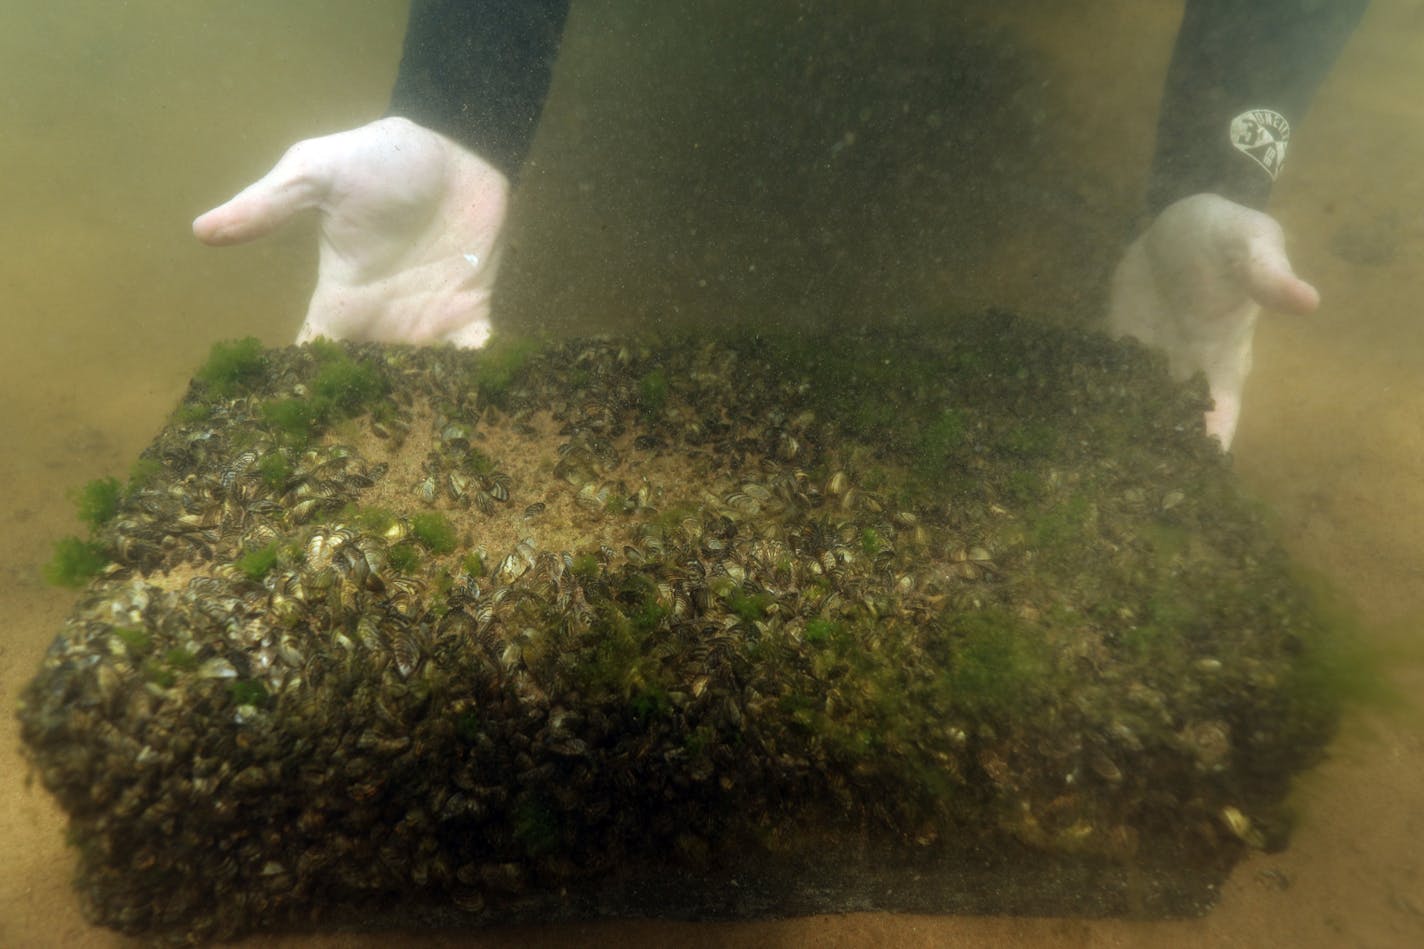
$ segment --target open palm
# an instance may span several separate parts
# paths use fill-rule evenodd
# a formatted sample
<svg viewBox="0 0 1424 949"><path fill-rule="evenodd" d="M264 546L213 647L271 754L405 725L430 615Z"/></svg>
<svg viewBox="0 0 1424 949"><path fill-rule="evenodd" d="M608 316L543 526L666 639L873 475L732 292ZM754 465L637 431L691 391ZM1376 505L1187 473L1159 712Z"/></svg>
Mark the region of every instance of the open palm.
<svg viewBox="0 0 1424 949"><path fill-rule="evenodd" d="M320 214L319 277L297 342L319 337L482 346L488 337L491 294L499 261L500 234L507 211L510 187L504 175L476 155L435 132L400 117L388 117L356 129L296 143L266 176L193 222L194 234L203 242L217 246L248 241L270 233L301 212L313 208Z"/></svg>

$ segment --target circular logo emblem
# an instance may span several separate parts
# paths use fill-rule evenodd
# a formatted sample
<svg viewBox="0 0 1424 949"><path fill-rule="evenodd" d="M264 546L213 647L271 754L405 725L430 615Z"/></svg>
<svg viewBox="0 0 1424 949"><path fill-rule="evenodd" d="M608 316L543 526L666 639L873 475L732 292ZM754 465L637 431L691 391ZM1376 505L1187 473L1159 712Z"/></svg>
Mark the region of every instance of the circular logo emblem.
<svg viewBox="0 0 1424 949"><path fill-rule="evenodd" d="M1284 116L1274 110L1264 109L1252 109L1237 116L1231 121L1230 136L1233 146L1261 166L1274 182L1284 161L1290 134L1290 127Z"/></svg>

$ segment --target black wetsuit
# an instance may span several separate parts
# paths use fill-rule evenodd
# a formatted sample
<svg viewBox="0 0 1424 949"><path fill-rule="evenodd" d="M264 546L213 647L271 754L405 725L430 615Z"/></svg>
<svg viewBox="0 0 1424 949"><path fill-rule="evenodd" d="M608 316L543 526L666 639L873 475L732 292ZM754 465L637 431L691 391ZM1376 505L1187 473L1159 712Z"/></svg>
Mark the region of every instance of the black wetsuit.
<svg viewBox="0 0 1424 949"><path fill-rule="evenodd" d="M400 66L389 111L441 133L467 146L514 181L528 152L548 88L570 0L413 0Z"/></svg>
<svg viewBox="0 0 1424 949"><path fill-rule="evenodd" d="M1153 214L1180 197L1211 191L1251 207L1264 207L1289 142L1290 128L1304 115L1315 92L1368 4L1366 0L1187 0L1162 100L1155 157L1149 178L1148 205ZM390 110L440 132L471 148L514 180L529 148L545 97L568 8L568 0L413 0L403 55Z"/></svg>
<svg viewBox="0 0 1424 949"><path fill-rule="evenodd" d="M1162 98L1155 155L1148 188L1148 208L1154 214L1177 199L1200 192L1214 192L1249 207L1262 208L1268 200L1292 125L1297 124L1368 4L1368 0L1187 0Z"/></svg>

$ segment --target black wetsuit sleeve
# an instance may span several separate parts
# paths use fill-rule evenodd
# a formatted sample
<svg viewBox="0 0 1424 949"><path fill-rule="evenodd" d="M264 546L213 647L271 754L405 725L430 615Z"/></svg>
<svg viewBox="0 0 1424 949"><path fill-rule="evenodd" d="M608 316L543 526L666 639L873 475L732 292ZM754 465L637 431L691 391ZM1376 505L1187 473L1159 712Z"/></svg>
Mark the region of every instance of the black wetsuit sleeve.
<svg viewBox="0 0 1424 949"><path fill-rule="evenodd" d="M470 148L514 181L529 149L548 89L570 0L413 0L399 69L388 114L402 116L441 133Z"/></svg>
<svg viewBox="0 0 1424 949"><path fill-rule="evenodd" d="M1258 210L1266 204L1293 132L1368 4L1368 0L1187 0L1162 99L1155 156L1149 180L1148 205L1153 215L1181 197L1210 191Z"/></svg>

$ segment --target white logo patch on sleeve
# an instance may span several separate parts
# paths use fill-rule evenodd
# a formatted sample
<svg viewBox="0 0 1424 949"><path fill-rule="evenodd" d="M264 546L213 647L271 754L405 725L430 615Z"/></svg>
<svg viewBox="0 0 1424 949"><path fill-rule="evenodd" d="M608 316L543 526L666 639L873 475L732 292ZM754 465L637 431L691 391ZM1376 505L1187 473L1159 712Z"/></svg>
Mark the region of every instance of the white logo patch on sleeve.
<svg viewBox="0 0 1424 949"><path fill-rule="evenodd" d="M1284 161L1290 134L1290 126L1284 116L1274 110L1264 109L1251 109L1237 116L1231 121L1230 136L1233 146L1256 162L1275 180Z"/></svg>

